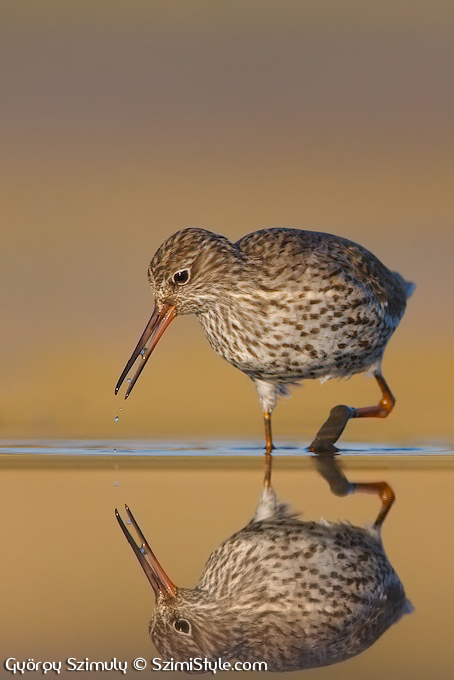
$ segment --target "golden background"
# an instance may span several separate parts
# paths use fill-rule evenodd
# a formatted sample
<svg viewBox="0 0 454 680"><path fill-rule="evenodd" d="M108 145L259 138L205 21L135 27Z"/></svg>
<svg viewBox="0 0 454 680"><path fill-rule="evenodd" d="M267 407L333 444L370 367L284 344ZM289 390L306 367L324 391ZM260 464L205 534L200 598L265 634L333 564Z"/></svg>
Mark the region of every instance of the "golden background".
<svg viewBox="0 0 454 680"><path fill-rule="evenodd" d="M215 356L194 318L178 318L165 335L128 402L113 395L113 387L151 313L152 301L146 278L147 265L159 244L175 230L195 224L235 239L251 231L277 225L329 231L360 242L418 286L404 318L385 355L384 374L398 399L397 409L386 422L358 421L348 427L347 438L358 440L430 441L450 438L453 433L451 376L453 367L452 262L454 200L453 183L453 46L454 8L451 2L270 2L266 0L216 2L26 1L0 4L0 37L2 48L1 202L2 378L0 389L0 438L250 437L262 441L262 425L258 399L248 379ZM274 422L276 443L286 438L307 442L335 403L363 406L378 401L376 384L359 375L348 383L308 384L277 410Z"/></svg>
<svg viewBox="0 0 454 680"><path fill-rule="evenodd" d="M397 398L397 408L387 420L350 422L344 440L432 445L453 440L453 373L454 117L454 4L450 1L238 0L64 0L0 0L0 228L1 326L0 439L101 438L116 441L130 438L263 440L261 411L253 385L213 353L194 317L179 318L170 326L127 403L112 391L150 315L153 303L146 279L148 261L163 240L178 229L195 224L236 239L260 227L285 226L328 231L358 241L418 287L384 357L384 374ZM129 503L155 551L178 585L193 587L212 548L251 518L261 489L261 461L203 463L147 459L133 465L126 457L63 459L2 455L0 459L0 511L3 549L0 582L0 663L5 657L120 659L154 655L146 630L154 598L113 517L113 507ZM385 547L414 604L416 612L394 627L367 652L344 665L313 672L320 678L452 678L452 463L441 469L429 455L419 467L417 456L404 464L373 458L375 468L355 469L354 481L388 479L399 499L384 527ZM273 421L276 444L289 440L308 443L335 403L364 406L378 402L376 382L357 376L348 382L308 383L277 408ZM309 517L371 522L379 507L373 497L334 498L300 455L289 469L278 459L273 479L279 496Z"/></svg>

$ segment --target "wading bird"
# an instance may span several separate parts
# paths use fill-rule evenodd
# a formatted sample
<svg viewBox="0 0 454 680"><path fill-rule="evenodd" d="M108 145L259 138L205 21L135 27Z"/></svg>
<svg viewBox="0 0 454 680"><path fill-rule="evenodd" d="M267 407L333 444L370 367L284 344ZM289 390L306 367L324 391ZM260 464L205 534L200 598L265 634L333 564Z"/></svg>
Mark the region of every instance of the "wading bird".
<svg viewBox="0 0 454 680"><path fill-rule="evenodd" d="M288 387L302 380L340 378L367 371L374 374L382 394L378 405L354 409L345 405L335 406L308 449L316 453L337 451L334 445L350 418L385 417L392 411L395 400L381 372L381 360L387 343L404 313L406 301L415 286L384 266L372 253L352 241L331 234L280 228L266 229L252 233L233 243L223 236L198 228L189 228L177 232L162 244L151 261L148 273L156 304L150 319L116 386L116 394L137 358L140 363L126 391L127 398L163 332L178 314L195 314L202 326L210 344L219 355L251 378L257 388L264 415L266 446L265 484L270 485L272 440L271 415L278 397L288 393Z"/></svg>

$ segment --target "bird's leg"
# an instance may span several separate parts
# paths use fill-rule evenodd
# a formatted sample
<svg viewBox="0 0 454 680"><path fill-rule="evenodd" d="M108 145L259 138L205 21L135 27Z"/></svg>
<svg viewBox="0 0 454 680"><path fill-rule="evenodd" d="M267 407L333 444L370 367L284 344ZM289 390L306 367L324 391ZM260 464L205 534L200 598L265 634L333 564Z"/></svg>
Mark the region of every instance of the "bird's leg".
<svg viewBox="0 0 454 680"><path fill-rule="evenodd" d="M395 495L392 489L387 482L381 481L383 482L365 483L357 483L353 484L354 488L354 492L370 493L378 495L382 503L382 507L374 523L375 526L381 526L395 500Z"/></svg>
<svg viewBox="0 0 454 680"><path fill-rule="evenodd" d="M383 418L387 417L393 408L395 403L395 399L381 373L377 372L374 375L382 392L382 398L378 404L374 406L359 408L355 408L342 405L337 406L332 409L329 417L319 430L315 438L309 447L309 450L315 453L332 453L338 450L334 445L343 432L348 421L352 418L375 417Z"/></svg>
<svg viewBox="0 0 454 680"><path fill-rule="evenodd" d="M265 470L264 485L266 489L271 487L272 455L272 451L274 447L272 442L271 419L271 413L267 411L268 412L264 412L265 436L266 440L265 455Z"/></svg>
<svg viewBox="0 0 454 680"><path fill-rule="evenodd" d="M349 482L341 470L339 464L332 453L317 454L314 460L317 470L320 474L328 483L333 494L340 496L345 496L356 492L377 494L382 502L382 507L374 523L375 526L381 526L395 500L395 495L390 486L385 482L355 483Z"/></svg>
<svg viewBox="0 0 454 680"><path fill-rule="evenodd" d="M377 372L374 375L382 392L382 398L379 403L375 406L359 408L360 409L354 409L355 412L353 416L358 418L365 417L378 417L383 418L387 417L392 410L395 404L395 398L391 392L389 387L381 374Z"/></svg>

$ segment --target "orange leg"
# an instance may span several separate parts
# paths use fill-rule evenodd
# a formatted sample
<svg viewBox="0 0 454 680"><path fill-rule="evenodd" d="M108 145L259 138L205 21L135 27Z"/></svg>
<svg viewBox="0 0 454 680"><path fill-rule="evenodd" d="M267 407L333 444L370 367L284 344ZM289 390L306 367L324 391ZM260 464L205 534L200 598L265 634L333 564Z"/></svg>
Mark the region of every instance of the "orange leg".
<svg viewBox="0 0 454 680"><path fill-rule="evenodd" d="M362 417L378 417L383 418L387 417L392 410L395 404L395 399L382 375L376 372L375 377L382 392L382 398L377 406L367 407L356 409L353 417L361 418Z"/></svg>
<svg viewBox="0 0 454 680"><path fill-rule="evenodd" d="M376 494L381 499L382 507L374 523L375 526L381 526L395 500L395 494L389 485L385 482L355 483L349 482L341 470L339 464L332 453L319 454L315 458L315 464L318 471L321 475L328 483L332 492L338 496L345 496L355 492Z"/></svg>
<svg viewBox="0 0 454 680"><path fill-rule="evenodd" d="M382 504L382 508L375 521L375 526L381 526L395 500L395 495L389 484L383 481L382 482L366 483L354 483L354 492L372 493L378 495Z"/></svg>
<svg viewBox="0 0 454 680"><path fill-rule="evenodd" d="M264 486L268 489L271 485L272 457L272 451L274 447L272 442L271 419L271 412L264 412L265 435L266 439L265 456L265 469Z"/></svg>
<svg viewBox="0 0 454 680"><path fill-rule="evenodd" d="M326 422L322 425L315 438L309 447L309 450L315 453L322 453L335 452L338 450L334 445L343 432L348 421L352 418L375 417L383 418L387 417L393 408L395 403L395 399L381 373L376 373L375 376L382 393L382 398L378 404L370 407L354 408L343 405L336 406L331 410L330 415Z"/></svg>

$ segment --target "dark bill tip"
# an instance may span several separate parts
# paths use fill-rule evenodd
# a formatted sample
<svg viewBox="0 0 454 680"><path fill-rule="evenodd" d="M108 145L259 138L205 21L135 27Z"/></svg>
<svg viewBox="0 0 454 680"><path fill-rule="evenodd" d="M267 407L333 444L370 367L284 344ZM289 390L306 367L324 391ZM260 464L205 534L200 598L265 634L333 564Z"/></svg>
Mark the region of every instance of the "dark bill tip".
<svg viewBox="0 0 454 680"><path fill-rule="evenodd" d="M156 306L139 340L118 381L115 388L115 395L117 395L126 377L139 356L142 360L129 384L125 394L125 399L128 397L132 390L145 365L163 333L176 315L175 306L166 305L160 311ZM149 347L146 346L149 340Z"/></svg>
<svg viewBox="0 0 454 680"><path fill-rule="evenodd" d="M117 509L115 509L115 516L126 538L146 575L148 580L154 591L156 597L161 596L167 598L176 596L176 587L167 575L156 558L147 541L128 506L124 505L130 521L136 532L140 540L141 545L137 544L123 521Z"/></svg>

